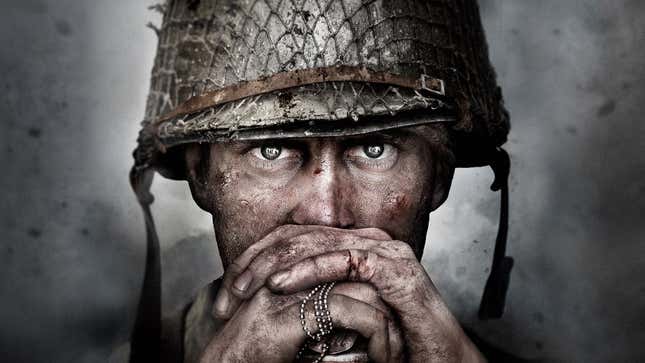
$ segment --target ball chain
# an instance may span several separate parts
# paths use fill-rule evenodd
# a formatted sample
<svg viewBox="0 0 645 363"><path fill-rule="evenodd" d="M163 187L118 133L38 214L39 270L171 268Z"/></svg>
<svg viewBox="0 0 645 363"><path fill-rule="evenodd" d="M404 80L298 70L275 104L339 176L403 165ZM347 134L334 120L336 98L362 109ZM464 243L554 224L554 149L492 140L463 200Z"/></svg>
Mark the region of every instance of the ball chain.
<svg viewBox="0 0 645 363"><path fill-rule="evenodd" d="M328 308L328 297L329 293L334 286L335 282L317 285L302 301L300 307L300 321L303 329L310 341L320 342L324 338L332 332L333 326L330 312ZM307 303L311 300L313 300L315 316L318 330L315 334L311 332L307 326L305 316L305 310ZM330 348L326 341L322 345L322 351L318 357L314 360L314 363L320 363ZM296 359L300 358L311 342L306 342L297 354ZM315 295L315 300L313 299Z"/></svg>

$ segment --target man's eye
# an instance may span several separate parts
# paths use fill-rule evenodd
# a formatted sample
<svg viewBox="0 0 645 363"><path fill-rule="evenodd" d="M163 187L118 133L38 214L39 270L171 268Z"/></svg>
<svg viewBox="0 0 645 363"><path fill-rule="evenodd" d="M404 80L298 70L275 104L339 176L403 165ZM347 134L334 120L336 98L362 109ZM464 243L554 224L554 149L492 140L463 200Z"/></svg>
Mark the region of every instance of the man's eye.
<svg viewBox="0 0 645 363"><path fill-rule="evenodd" d="M280 166L285 166L285 163L293 162L301 160L301 153L296 149L283 146L279 144L267 143L268 144L263 144L253 148L248 151L248 155L252 157L250 160L263 168L274 168Z"/></svg>
<svg viewBox="0 0 645 363"><path fill-rule="evenodd" d="M382 143L374 142L350 147L345 153L347 160L359 167L363 169L380 170L386 170L392 168L396 163L398 159L398 149L393 145Z"/></svg>
<svg viewBox="0 0 645 363"><path fill-rule="evenodd" d="M282 148L281 146L273 145L264 145L260 147L260 150L261 154L265 159L270 160L276 160L282 153Z"/></svg>
<svg viewBox="0 0 645 363"><path fill-rule="evenodd" d="M373 158L374 159L378 158L383 154L384 150L384 145L382 144L372 144L368 145L364 145L363 147L363 151L369 158Z"/></svg>
<svg viewBox="0 0 645 363"><path fill-rule="evenodd" d="M297 149L283 146L279 144L265 144L254 147L247 152L247 159L251 166L261 170L270 171L277 171L296 170L302 163L302 153Z"/></svg>

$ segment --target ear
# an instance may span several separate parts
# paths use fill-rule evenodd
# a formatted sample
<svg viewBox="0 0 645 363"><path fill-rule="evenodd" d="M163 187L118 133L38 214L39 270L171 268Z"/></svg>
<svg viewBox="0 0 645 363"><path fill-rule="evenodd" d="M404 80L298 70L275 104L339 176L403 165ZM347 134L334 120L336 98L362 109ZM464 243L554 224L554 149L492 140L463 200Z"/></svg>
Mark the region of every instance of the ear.
<svg viewBox="0 0 645 363"><path fill-rule="evenodd" d="M208 187L210 156L210 145L191 144L185 147L184 159L186 179L189 185L192 196L199 207L204 210L210 212L212 201L210 189Z"/></svg>
<svg viewBox="0 0 645 363"><path fill-rule="evenodd" d="M191 144L185 147L184 157L185 173L187 177L187 180L191 183L195 182L199 177L198 172L199 165L202 157L200 149L200 145L196 144Z"/></svg>
<svg viewBox="0 0 645 363"><path fill-rule="evenodd" d="M432 198L431 211L435 210L444 203L447 198L448 197L454 174L455 168L447 163L436 162L435 165L435 181Z"/></svg>

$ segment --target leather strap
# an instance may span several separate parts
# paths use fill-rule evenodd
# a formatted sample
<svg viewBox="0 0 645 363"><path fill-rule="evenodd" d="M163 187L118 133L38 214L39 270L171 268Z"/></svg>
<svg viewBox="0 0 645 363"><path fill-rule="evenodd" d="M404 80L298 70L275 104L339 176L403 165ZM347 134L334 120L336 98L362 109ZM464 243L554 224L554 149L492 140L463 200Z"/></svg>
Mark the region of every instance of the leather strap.
<svg viewBox="0 0 645 363"><path fill-rule="evenodd" d="M503 315L506 297L510 280L510 275L514 262L511 257L506 256L507 235L508 231L509 205L508 179L510 171L510 159L506 151L500 148L497 148L490 165L495 174L495 179L491 187L492 191L501 191L500 211L498 232L495 245L493 260L491 267L491 271L486 283L481 302L478 315L481 320L498 319Z"/></svg>
<svg viewBox="0 0 645 363"><path fill-rule="evenodd" d="M152 169L137 170L133 168L130 174L130 180L143 212L146 226L146 262L141 296L139 302L135 324L131 340L130 363L144 362L160 362L161 342L161 261L159 241L150 207L154 199L149 190L155 173Z"/></svg>

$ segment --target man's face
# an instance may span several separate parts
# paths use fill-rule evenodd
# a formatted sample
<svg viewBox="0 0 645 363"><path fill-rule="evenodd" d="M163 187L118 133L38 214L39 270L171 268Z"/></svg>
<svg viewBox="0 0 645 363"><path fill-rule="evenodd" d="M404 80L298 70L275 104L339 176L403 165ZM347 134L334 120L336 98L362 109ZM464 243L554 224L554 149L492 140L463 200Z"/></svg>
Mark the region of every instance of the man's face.
<svg viewBox="0 0 645 363"><path fill-rule="evenodd" d="M423 252L429 212L439 206L446 198L454 168L446 161L445 130L435 125L407 128L355 136L339 137L265 140L261 141L216 143L205 149L195 145L187 149L187 166L191 189L196 200L202 208L212 213L215 232L221 256L225 267L252 244L279 226L287 224L317 225L351 229L356 228L376 227L386 231L395 239L407 242L411 245L419 258Z"/></svg>

